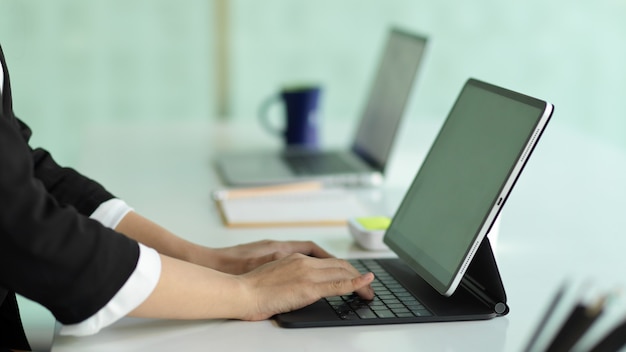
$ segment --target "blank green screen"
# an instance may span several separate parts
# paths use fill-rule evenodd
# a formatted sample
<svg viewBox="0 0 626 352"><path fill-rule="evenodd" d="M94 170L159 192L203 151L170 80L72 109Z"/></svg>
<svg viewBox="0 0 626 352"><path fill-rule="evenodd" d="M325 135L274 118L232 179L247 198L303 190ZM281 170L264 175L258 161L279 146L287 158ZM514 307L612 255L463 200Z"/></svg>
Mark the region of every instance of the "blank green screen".
<svg viewBox="0 0 626 352"><path fill-rule="evenodd" d="M540 104L517 100L468 83L461 93L393 220L385 240L397 253L424 277L434 278L440 285L449 286L484 223L536 126L544 110Z"/></svg>

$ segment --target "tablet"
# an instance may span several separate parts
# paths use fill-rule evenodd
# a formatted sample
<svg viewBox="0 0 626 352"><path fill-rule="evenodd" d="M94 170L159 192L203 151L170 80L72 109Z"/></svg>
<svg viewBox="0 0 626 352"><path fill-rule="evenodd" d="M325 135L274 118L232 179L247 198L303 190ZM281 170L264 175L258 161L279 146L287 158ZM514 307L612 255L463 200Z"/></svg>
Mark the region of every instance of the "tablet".
<svg viewBox="0 0 626 352"><path fill-rule="evenodd" d="M552 114L553 104L474 79L469 79L464 86L395 215L383 240L398 256L442 295L450 296L458 286L476 251L497 217Z"/></svg>

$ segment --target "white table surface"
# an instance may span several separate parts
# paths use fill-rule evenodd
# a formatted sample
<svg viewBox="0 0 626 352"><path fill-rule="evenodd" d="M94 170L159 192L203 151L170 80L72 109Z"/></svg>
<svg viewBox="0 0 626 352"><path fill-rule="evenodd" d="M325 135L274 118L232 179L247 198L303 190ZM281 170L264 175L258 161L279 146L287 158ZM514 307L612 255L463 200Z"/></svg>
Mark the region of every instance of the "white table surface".
<svg viewBox="0 0 626 352"><path fill-rule="evenodd" d="M496 245L496 255L511 309L508 316L486 321L304 329L282 329L271 321L249 322L216 320L198 321L149 320L125 318L95 335L86 337L56 337L52 351L194 351L198 350L229 351L385 351L521 351L552 295L565 278L591 278L603 284L625 283L626 217L626 151L566 128L556 113L502 212L500 231ZM142 213L182 236L199 243L217 247L264 239L312 239L339 257L350 257L394 254L365 252L354 245L345 227L255 229L228 229L223 227L209 196L211 191L222 186L210 162L212 156L221 151L280 147L279 142L264 134L254 121L233 123L182 122L167 123L92 126L84 135L84 157L77 166L81 171L100 181ZM441 122L410 121L404 125L391 162L385 187L377 191L383 208L392 213L415 174ZM353 132L346 125L338 123L324 131L327 145L347 144ZM114 147L105 147L105 142L115 140Z"/></svg>

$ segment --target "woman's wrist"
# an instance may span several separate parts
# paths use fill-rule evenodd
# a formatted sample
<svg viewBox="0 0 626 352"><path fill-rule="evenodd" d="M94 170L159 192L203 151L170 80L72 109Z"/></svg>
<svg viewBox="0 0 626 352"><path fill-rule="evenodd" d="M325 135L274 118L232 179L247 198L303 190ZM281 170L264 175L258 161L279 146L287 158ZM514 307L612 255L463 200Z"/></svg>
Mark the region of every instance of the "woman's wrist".
<svg viewBox="0 0 626 352"><path fill-rule="evenodd" d="M186 258L183 259L188 262L210 268L215 270L222 271L220 268L221 256L219 251L213 248L203 246L195 244L193 244L187 252Z"/></svg>
<svg viewBox="0 0 626 352"><path fill-rule="evenodd" d="M237 287L238 297L237 301L239 301L238 309L235 314L234 319L249 321L260 320L258 319L259 305L258 298L254 291L254 289L250 283L246 278L245 275L232 275L232 279L235 280L235 284Z"/></svg>

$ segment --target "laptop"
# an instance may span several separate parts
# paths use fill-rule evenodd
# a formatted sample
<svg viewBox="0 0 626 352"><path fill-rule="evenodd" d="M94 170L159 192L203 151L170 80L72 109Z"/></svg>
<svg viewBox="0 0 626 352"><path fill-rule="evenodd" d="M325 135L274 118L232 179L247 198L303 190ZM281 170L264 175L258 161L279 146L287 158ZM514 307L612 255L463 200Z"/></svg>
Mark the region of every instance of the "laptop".
<svg viewBox="0 0 626 352"><path fill-rule="evenodd" d="M384 50L373 85L370 91L366 106L362 112L356 134L349 150L308 150L288 148L280 152L254 152L245 154L223 154L216 159L216 167L226 184L237 186L253 186L304 181L320 181L326 185L345 186L368 186L381 184L386 165L404 113L427 42L427 38L395 28L389 31Z"/></svg>
<svg viewBox="0 0 626 352"><path fill-rule="evenodd" d="M384 242L398 258L352 260L359 270L373 272L377 278L373 284L377 297L372 301L365 301L354 295L326 298L304 308L273 317L279 325L285 327L309 327L474 320L489 319L509 313L505 292L487 235L524 167L553 112L553 104L470 78L465 84L385 233Z"/></svg>

